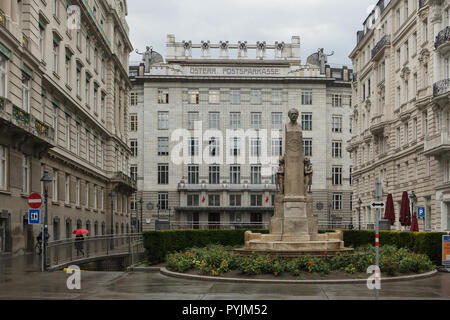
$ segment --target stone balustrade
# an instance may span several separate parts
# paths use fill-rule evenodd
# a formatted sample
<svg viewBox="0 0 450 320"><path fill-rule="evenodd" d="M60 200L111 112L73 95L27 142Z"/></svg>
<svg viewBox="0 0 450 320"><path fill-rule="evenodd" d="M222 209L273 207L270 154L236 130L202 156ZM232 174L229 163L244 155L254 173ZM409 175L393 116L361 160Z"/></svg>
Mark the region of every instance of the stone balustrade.
<svg viewBox="0 0 450 320"><path fill-rule="evenodd" d="M427 137L426 138L424 142L424 153L427 154L434 155L450 151L450 141L449 136L447 132L442 132L435 135Z"/></svg>
<svg viewBox="0 0 450 320"><path fill-rule="evenodd" d="M446 93L450 91L450 78L447 78L434 83L433 88L433 96L435 97Z"/></svg>

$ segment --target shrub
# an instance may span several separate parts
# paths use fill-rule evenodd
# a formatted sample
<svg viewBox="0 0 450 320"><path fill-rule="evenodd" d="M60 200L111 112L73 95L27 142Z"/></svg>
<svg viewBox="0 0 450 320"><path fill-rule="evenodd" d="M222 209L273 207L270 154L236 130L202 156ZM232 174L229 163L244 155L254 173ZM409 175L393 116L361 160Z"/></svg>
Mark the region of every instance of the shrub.
<svg viewBox="0 0 450 320"><path fill-rule="evenodd" d="M303 255L305 256L300 256L287 262L287 264L286 269L290 272L295 275L299 275L301 271L307 271L308 269L308 262L311 261L312 257L307 255Z"/></svg>
<svg viewBox="0 0 450 320"><path fill-rule="evenodd" d="M316 273L327 274L329 273L331 269L329 264L323 259L318 257L314 257L309 261L307 263L307 267L309 272L312 273Z"/></svg>
<svg viewBox="0 0 450 320"><path fill-rule="evenodd" d="M344 270L347 266L353 262L355 258L354 254L344 253L338 253L337 255L329 259L330 266L332 270Z"/></svg>

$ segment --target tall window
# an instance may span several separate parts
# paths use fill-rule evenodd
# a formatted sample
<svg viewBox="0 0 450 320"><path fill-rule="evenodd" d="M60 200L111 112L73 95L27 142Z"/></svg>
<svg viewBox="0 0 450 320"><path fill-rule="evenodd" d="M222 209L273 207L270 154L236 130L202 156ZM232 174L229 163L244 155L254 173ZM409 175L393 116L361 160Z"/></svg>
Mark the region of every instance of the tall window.
<svg viewBox="0 0 450 320"><path fill-rule="evenodd" d="M220 167L216 165L212 165L210 166L209 167L209 184L219 184L220 171Z"/></svg>
<svg viewBox="0 0 450 320"><path fill-rule="evenodd" d="M22 181L22 193L27 194L29 193L30 179L30 156L26 155L23 155L22 158L22 172L23 172L22 176L23 180Z"/></svg>
<svg viewBox="0 0 450 320"><path fill-rule="evenodd" d="M130 168L130 174L131 180L132 178L135 182L137 179L137 166L135 165L131 165Z"/></svg>
<svg viewBox="0 0 450 320"><path fill-rule="evenodd" d="M340 166L333 166L332 169L332 184L335 185L342 185L342 167Z"/></svg>
<svg viewBox="0 0 450 320"><path fill-rule="evenodd" d="M311 105L312 103L312 90L310 89L302 89L301 95L302 105Z"/></svg>
<svg viewBox="0 0 450 320"><path fill-rule="evenodd" d="M78 122L76 125L76 154L79 155L80 153L80 138L81 130L81 126Z"/></svg>
<svg viewBox="0 0 450 320"><path fill-rule="evenodd" d="M7 148L4 146L0 145L0 190L6 190L7 188L7 175L8 169L7 164L8 166L7 155Z"/></svg>
<svg viewBox="0 0 450 320"><path fill-rule="evenodd" d="M342 95L340 94L333 94L332 97L332 106L335 107L341 107L342 105ZM370 89L369 92L370 94Z"/></svg>
<svg viewBox="0 0 450 320"><path fill-rule="evenodd" d="M255 206L262 206L262 195L260 194L251 194L250 197L250 206L254 207Z"/></svg>
<svg viewBox="0 0 450 320"><path fill-rule="evenodd" d="M199 112L188 112L188 124L187 129L192 130L195 128L195 122L199 121Z"/></svg>
<svg viewBox="0 0 450 320"><path fill-rule="evenodd" d="M260 184L261 182L261 166L257 165L259 166L251 166L251 184Z"/></svg>
<svg viewBox="0 0 450 320"><path fill-rule="evenodd" d="M98 111L97 107L98 103L98 86L95 82L94 84L94 95L93 110L96 115Z"/></svg>
<svg viewBox="0 0 450 320"><path fill-rule="evenodd" d="M343 132L342 131L342 116L333 116L332 119L332 132L339 133Z"/></svg>
<svg viewBox="0 0 450 320"><path fill-rule="evenodd" d="M131 92L130 95L130 105L135 106L133 105L137 105L138 101L138 93L136 92Z"/></svg>
<svg viewBox="0 0 450 320"><path fill-rule="evenodd" d="M230 115L230 128L235 130L240 128L240 112L231 112Z"/></svg>
<svg viewBox="0 0 450 320"><path fill-rule="evenodd" d="M214 157L219 155L219 139L215 137L211 137L208 142L209 152L209 156Z"/></svg>
<svg viewBox="0 0 450 320"><path fill-rule="evenodd" d="M167 164L158 164L158 184L169 184L169 165Z"/></svg>
<svg viewBox="0 0 450 320"><path fill-rule="evenodd" d="M71 137L70 132L71 134L70 122L70 118L67 114L66 116L66 147L70 152L71 144Z"/></svg>
<svg viewBox="0 0 450 320"><path fill-rule="evenodd" d="M189 90L188 93L189 100L189 104L199 104L199 90Z"/></svg>
<svg viewBox="0 0 450 320"><path fill-rule="evenodd" d="M233 104L240 104L240 90L238 89L231 89L230 92L230 103Z"/></svg>
<svg viewBox="0 0 450 320"><path fill-rule="evenodd" d="M272 150L272 156L281 156L283 153L282 138L273 138L272 141L272 146L271 144Z"/></svg>
<svg viewBox="0 0 450 320"><path fill-rule="evenodd" d="M8 84L7 77L7 70L6 65L7 61L0 53L0 97L6 97L7 95L7 82Z"/></svg>
<svg viewBox="0 0 450 320"><path fill-rule="evenodd" d="M138 154L138 143L136 139L130 139L131 156L136 157Z"/></svg>
<svg viewBox="0 0 450 320"><path fill-rule="evenodd" d="M209 90L209 103L212 104L218 104L220 101L220 91L218 90Z"/></svg>
<svg viewBox="0 0 450 320"><path fill-rule="evenodd" d="M40 23L39 30L39 47L41 55L42 61L45 57L45 27L43 27Z"/></svg>
<svg viewBox="0 0 450 320"><path fill-rule="evenodd" d="M76 181L76 206L80 206L81 202L81 182L79 178L77 178Z"/></svg>
<svg viewBox="0 0 450 320"><path fill-rule="evenodd" d="M87 35L86 40L86 58L89 62L90 58L90 53L91 49L90 44L90 40L89 35Z"/></svg>
<svg viewBox="0 0 450 320"><path fill-rule="evenodd" d="M57 200L58 202L58 170L54 169L53 171L52 182L52 201L56 202Z"/></svg>
<svg viewBox="0 0 450 320"><path fill-rule="evenodd" d="M59 1L61 0L53 0L53 15L58 18L59 16Z"/></svg>
<svg viewBox="0 0 450 320"><path fill-rule="evenodd" d="M197 194L188 194L187 197L187 206L199 206L199 195Z"/></svg>
<svg viewBox="0 0 450 320"><path fill-rule="evenodd" d="M311 131L312 129L312 113L308 112L302 112L301 115L301 122L302 130L307 131Z"/></svg>
<svg viewBox="0 0 450 320"><path fill-rule="evenodd" d="M58 73L59 69L58 67L59 65L59 41L58 41L55 39L54 38L53 45L53 71L56 73Z"/></svg>
<svg viewBox="0 0 450 320"><path fill-rule="evenodd" d="M251 104L261 104L262 100L262 98L261 89L251 89Z"/></svg>
<svg viewBox="0 0 450 320"><path fill-rule="evenodd" d="M239 156L240 154L240 138L238 137L234 137L230 139L230 155L233 156Z"/></svg>
<svg viewBox="0 0 450 320"><path fill-rule="evenodd" d="M280 89L272 89L272 104L277 105L281 104L282 102L282 90Z"/></svg>
<svg viewBox="0 0 450 320"><path fill-rule="evenodd" d="M188 184L198 184L199 182L199 165L193 164L192 165L188 165Z"/></svg>
<svg viewBox="0 0 450 320"><path fill-rule="evenodd" d="M251 146L251 156L258 157L261 155L261 139L259 138L253 138L250 140Z"/></svg>
<svg viewBox="0 0 450 320"><path fill-rule="evenodd" d="M66 52L65 67L65 72L66 78L65 80L67 85L70 85L71 81L70 82L71 76L71 56L67 53Z"/></svg>
<svg viewBox="0 0 450 320"><path fill-rule="evenodd" d="M169 113L165 111L161 111L159 112L158 113L158 128L159 130L163 130L168 129L168 121Z"/></svg>
<svg viewBox="0 0 450 320"><path fill-rule="evenodd" d="M332 157L335 158L341 158L342 156L342 141L332 141Z"/></svg>
<svg viewBox="0 0 450 320"><path fill-rule="evenodd" d="M208 195L208 206L220 206L220 195L216 194L212 194Z"/></svg>
<svg viewBox="0 0 450 320"><path fill-rule="evenodd" d="M101 119L104 120L105 114L105 95L102 91L101 96L101 109L100 111L101 115Z"/></svg>
<svg viewBox="0 0 450 320"><path fill-rule="evenodd" d="M427 136L428 134L428 122L427 111L424 111L422 114L422 132L424 136Z"/></svg>
<svg viewBox="0 0 450 320"><path fill-rule="evenodd" d="M87 105L91 104L90 103L90 77L86 72L86 76L85 93L85 100Z"/></svg>
<svg viewBox="0 0 450 320"><path fill-rule="evenodd" d="M428 21L426 18L423 22L423 30L424 38L424 42L428 41Z"/></svg>
<svg viewBox="0 0 450 320"><path fill-rule="evenodd" d="M70 176L71 175L67 174L65 176L65 203L68 204L70 203Z"/></svg>
<svg viewBox="0 0 450 320"><path fill-rule="evenodd" d="M168 208L168 192L159 192L158 195L158 208L161 210L167 210Z"/></svg>
<svg viewBox="0 0 450 320"><path fill-rule="evenodd" d="M280 112L272 112L271 117L271 122L273 131L274 130L281 130L282 128L282 113Z"/></svg>
<svg viewBox="0 0 450 320"><path fill-rule="evenodd" d="M312 155L312 138L303 138L303 151L305 156L311 157Z"/></svg>
<svg viewBox="0 0 450 320"><path fill-rule="evenodd" d="M161 104L168 104L169 102L169 90L167 89L158 89L158 103Z"/></svg>
<svg viewBox="0 0 450 320"><path fill-rule="evenodd" d="M251 128L257 130L259 130L261 126L261 112L251 112Z"/></svg>
<svg viewBox="0 0 450 320"><path fill-rule="evenodd" d="M220 124L219 119L220 113L218 112L209 112L208 116L209 128L212 129L218 129L220 128Z"/></svg>
<svg viewBox="0 0 450 320"><path fill-rule="evenodd" d="M169 138L167 137L158 137L158 155L161 156L165 156L169 155Z"/></svg>
<svg viewBox="0 0 450 320"><path fill-rule="evenodd" d="M101 62L101 79L104 80L105 76L105 61L104 57L102 57Z"/></svg>
<svg viewBox="0 0 450 320"><path fill-rule="evenodd" d="M341 210L342 208L342 194L333 193L333 210Z"/></svg>
<svg viewBox="0 0 450 320"><path fill-rule="evenodd" d="M135 132L137 131L138 125L138 117L136 113L132 113L131 115L130 113L130 131Z"/></svg>
<svg viewBox="0 0 450 320"><path fill-rule="evenodd" d="M22 109L28 113L30 113L30 80L29 76L23 73L22 74Z"/></svg>
<svg viewBox="0 0 450 320"><path fill-rule="evenodd" d="M242 206L241 205L241 195L239 194L231 194L229 197L229 206L236 207Z"/></svg>
<svg viewBox="0 0 450 320"><path fill-rule="evenodd" d="M96 47L94 50L94 69L97 73L98 65L98 50Z"/></svg>
<svg viewBox="0 0 450 320"><path fill-rule="evenodd" d="M240 166L238 165L231 165L230 168L230 183L233 184L240 184Z"/></svg>
<svg viewBox="0 0 450 320"><path fill-rule="evenodd" d="M200 139L191 137L190 139L189 137L189 156L197 156L199 153L199 140Z"/></svg>
<svg viewBox="0 0 450 320"><path fill-rule="evenodd" d="M76 81L76 85L77 95L80 96L81 94L81 67L77 64Z"/></svg>

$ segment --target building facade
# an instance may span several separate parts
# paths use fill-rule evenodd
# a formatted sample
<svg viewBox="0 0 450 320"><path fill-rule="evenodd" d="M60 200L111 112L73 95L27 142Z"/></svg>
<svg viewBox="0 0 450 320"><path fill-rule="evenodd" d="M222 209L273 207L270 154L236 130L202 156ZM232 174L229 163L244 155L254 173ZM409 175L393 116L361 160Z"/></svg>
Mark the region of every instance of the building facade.
<svg viewBox="0 0 450 320"><path fill-rule="evenodd" d="M45 170L53 180L48 186L48 221L50 241L71 237L76 228L89 229L91 235L130 232L129 195L134 192L135 183L128 177L130 150L127 145L128 93L131 86L128 76L128 56L132 50L126 20L127 10L125 1L102 0L63 1L5 0L0 2L0 129L2 133L0 137L0 252L18 254L33 250L36 237L41 230L41 225L29 225L27 219L27 197L31 192L45 193L41 180ZM108 197L112 189L116 197ZM114 215L110 214L113 206Z"/></svg>
<svg viewBox="0 0 450 320"><path fill-rule="evenodd" d="M441 231L450 229L450 157L449 82L450 67L449 32L449 1L406 1L380 1L364 23L364 30L357 32L357 44L350 55L355 71L353 82L353 134L347 149L352 153L353 167L353 202L362 201L361 206L354 205L353 219L360 222L361 228L373 228L375 213L370 207L370 202L375 199L375 182L377 178L383 183L383 201L390 192L393 196L396 216L398 221L402 193L414 191L417 197L413 207L425 207L425 218L419 220L419 231ZM394 228L398 230L402 228L397 220Z"/></svg>
<svg viewBox="0 0 450 320"><path fill-rule="evenodd" d="M136 202L132 204L140 221L141 206L139 201L142 197L143 229L154 229L156 221L169 220L172 228L240 227L244 226L267 227L273 212L273 199L277 191L276 174L279 159L284 147L284 126L289 108L297 108L300 114L299 121L303 128L303 144L305 153L311 160L314 172L312 186L315 212L321 225L331 223L347 225L351 223L351 196L349 155L345 150L351 127L351 70L346 67L332 68L326 64L326 54L321 50L308 58L308 63L302 65L300 59L300 38L293 36L291 43L279 42L272 44L222 41L216 44L206 40L196 44L189 41L176 42L174 35L167 35L166 62L144 63L130 67L130 77L133 87L130 97L130 146L134 156L130 159L131 173L137 180Z"/></svg>

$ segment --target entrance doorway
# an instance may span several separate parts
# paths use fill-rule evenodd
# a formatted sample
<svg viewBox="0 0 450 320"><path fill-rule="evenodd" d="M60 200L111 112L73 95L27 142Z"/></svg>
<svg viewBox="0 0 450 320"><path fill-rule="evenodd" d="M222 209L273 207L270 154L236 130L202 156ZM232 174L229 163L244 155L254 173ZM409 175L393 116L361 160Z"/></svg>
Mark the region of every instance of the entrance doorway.
<svg viewBox="0 0 450 320"><path fill-rule="evenodd" d="M71 221L72 220L68 219L66 221L66 239L70 239L72 236L72 230Z"/></svg>
<svg viewBox="0 0 450 320"><path fill-rule="evenodd" d="M208 213L208 228L211 229L219 229L220 227L220 213Z"/></svg>
<svg viewBox="0 0 450 320"><path fill-rule="evenodd" d="M6 252L6 219L0 219L0 253Z"/></svg>
<svg viewBox="0 0 450 320"><path fill-rule="evenodd" d="M27 219L24 218L23 221L23 228L24 238L25 252L33 252L34 244L33 225L31 225L29 224Z"/></svg>

